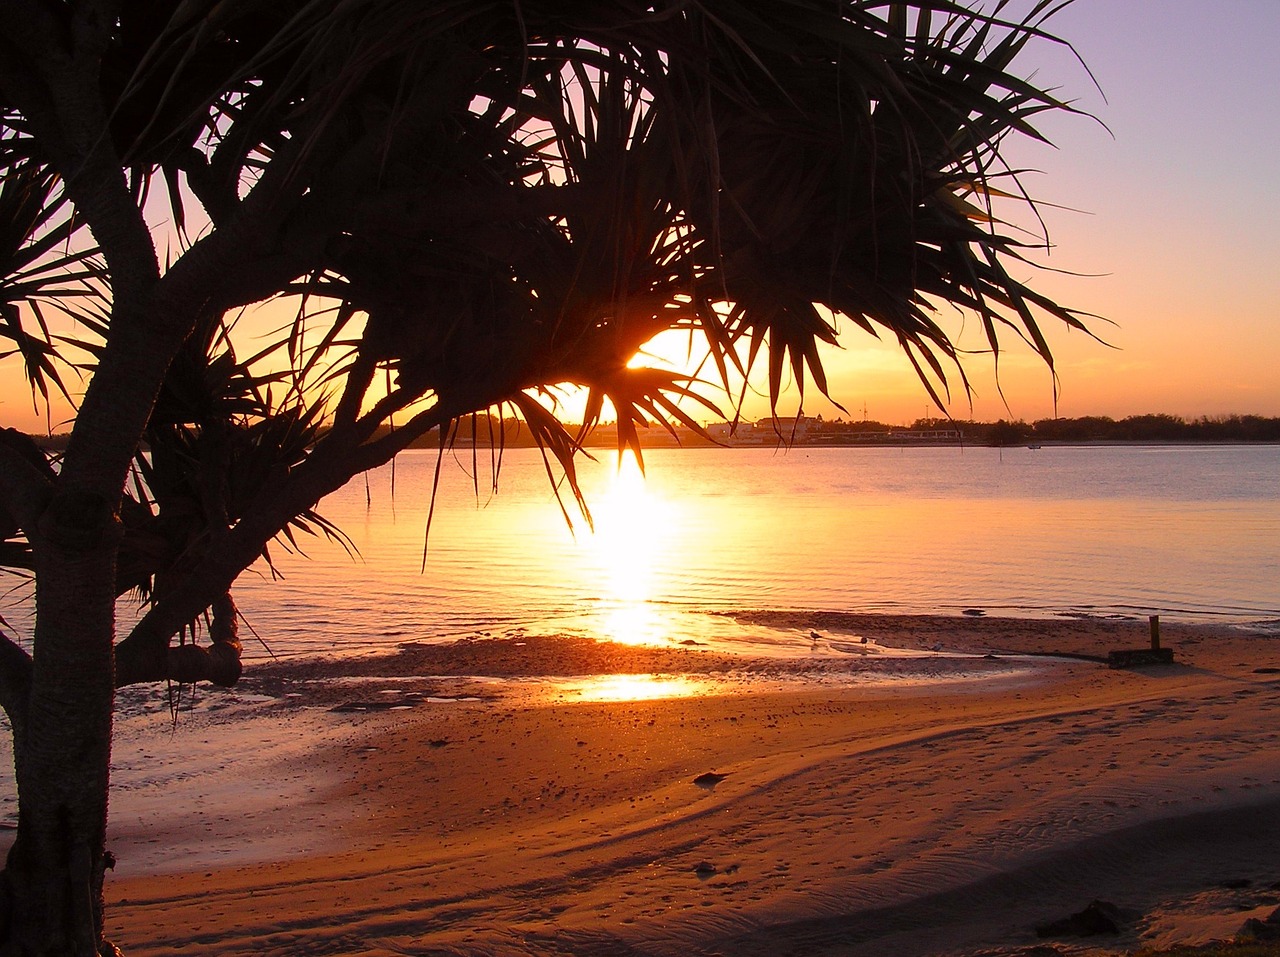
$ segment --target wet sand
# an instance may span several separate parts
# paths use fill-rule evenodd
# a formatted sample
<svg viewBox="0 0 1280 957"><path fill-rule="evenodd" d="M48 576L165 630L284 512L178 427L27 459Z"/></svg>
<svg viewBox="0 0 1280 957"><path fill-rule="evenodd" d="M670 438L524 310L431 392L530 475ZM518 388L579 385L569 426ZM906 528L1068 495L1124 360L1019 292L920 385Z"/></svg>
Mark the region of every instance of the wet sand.
<svg viewBox="0 0 1280 957"><path fill-rule="evenodd" d="M754 616L761 625L817 632L824 654L750 662L693 648L634 649L556 638L408 647L396 660L256 670L235 693L205 696L172 727L149 705L122 719L109 845L121 861L109 884L109 933L134 957L207 952L223 955L594 954L1097 954L1229 937L1280 902L1280 638L1221 629L1164 626L1176 664L1122 671L1088 659L1038 657L1051 651L1091 657L1147 644L1147 623L775 614ZM1099 897L1124 912L1118 936L1038 938L1036 927L1079 911ZM891 658L857 651L862 636L872 645L966 652L976 657Z"/></svg>

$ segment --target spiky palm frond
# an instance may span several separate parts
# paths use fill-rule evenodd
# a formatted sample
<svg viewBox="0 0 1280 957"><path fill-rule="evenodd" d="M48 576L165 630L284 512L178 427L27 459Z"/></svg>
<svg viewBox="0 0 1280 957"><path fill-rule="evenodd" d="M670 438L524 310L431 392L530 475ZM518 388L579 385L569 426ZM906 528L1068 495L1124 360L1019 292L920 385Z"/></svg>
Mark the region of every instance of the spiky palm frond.
<svg viewBox="0 0 1280 957"><path fill-rule="evenodd" d="M76 222L73 207L61 189L60 177L39 160L35 146L26 135L9 126L0 137L0 338L13 344L9 350L0 349L0 358L20 354L29 387L47 403L52 390L70 398L61 375L57 342L44 310L67 310L75 300L87 298L101 302L106 281L92 245L80 241L81 226Z"/></svg>
<svg viewBox="0 0 1280 957"><path fill-rule="evenodd" d="M705 108L683 136L696 142L705 128L715 132L702 175L723 187L692 211L700 230L716 236L724 296L734 303L726 337L747 336L753 356L767 352L770 394L776 399L786 363L802 389L808 369L820 391L827 392L817 345L834 340L834 330L811 306L819 302L868 331L894 337L915 363L923 383L941 406L947 382L943 360L964 376L954 345L932 316L938 302L973 310L981 317L993 350L999 349L998 327L1012 327L1052 363L1031 304L1052 318L1083 329L1081 315L1036 296L1009 276L1004 261L1019 261L1026 244L998 231L998 220L961 200L1002 195L990 183L1011 172L998 165L1000 140L1011 133L1038 136L1030 121L1043 111L1070 107L1006 70L1030 39L1041 34L1035 9L1030 23L1007 25L948 3L893 4L882 21L870 5L849 4L850 18L837 24L814 5L797 0L769 31L745 11L739 27L718 19L711 33L720 52L704 64L688 65L680 87L705 89ZM758 83L749 93L737 78L754 70ZM907 32L908 11L916 18L916 30Z"/></svg>
<svg viewBox="0 0 1280 957"><path fill-rule="evenodd" d="M687 322L702 326L723 378L743 339L750 357L767 355L769 389L776 398L787 365L794 381L827 390L818 346L836 334L813 304L822 303L867 330L891 336L920 361L928 389L947 386L941 358L958 366L958 356L931 314L938 300L978 311L995 351L1001 328L1012 328L1052 362L1035 310L1078 327L1081 317L1030 293L1002 264L1021 256L1022 244L957 207L957 197L989 200L1005 135L1039 136L1032 122L1041 112L1071 107L1009 69L1053 9L1041 2L1020 23L1003 22L1004 3L983 15L946 0L888 3L782 0L767 11L745 3L581 4L380 3L350 1L323 11L309 4L204 9L203 17L134 17L121 24L115 130L138 176L157 169L172 185L183 178L219 222L244 188L284 158L300 211L309 205L347 211L325 251L349 283L352 302L376 315L366 344L427 393L445 365L473 370L517 324L535 325L549 295L561 313L540 339L521 329L508 346L522 368L504 373L508 385L539 385L539 374L583 378L548 355L558 345L579 349L578 370L609 361L600 335L587 344L572 326L609 323L625 362L644 339L645 322L621 324L616 316L638 293L630 271L655 265L663 236L682 230L679 254L651 298L701 306ZM403 198L396 216L370 216L362 181L372 170L378 194ZM526 278L538 258L574 288L548 293L544 277ZM555 234L595 256L554 254ZM473 318L484 311L515 315L513 323ZM647 324L656 329L671 315L655 310ZM639 212L648 223L605 221Z"/></svg>

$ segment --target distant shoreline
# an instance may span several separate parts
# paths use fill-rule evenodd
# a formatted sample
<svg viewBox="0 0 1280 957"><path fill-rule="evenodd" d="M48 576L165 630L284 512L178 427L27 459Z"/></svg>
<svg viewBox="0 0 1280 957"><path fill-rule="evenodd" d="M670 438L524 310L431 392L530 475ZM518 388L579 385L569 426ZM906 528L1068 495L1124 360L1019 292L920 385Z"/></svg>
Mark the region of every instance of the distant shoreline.
<svg viewBox="0 0 1280 957"><path fill-rule="evenodd" d="M730 448L987 447L1112 446L1132 445L1201 446L1280 444L1280 417L1235 415L1189 420L1167 414L1148 414L1116 419L1104 416L989 422L926 417L903 427L870 420L854 421L826 420L821 416L782 416L732 422L704 423L700 431L681 424L650 424L639 437L642 448L726 447ZM518 419L477 416L458 419L447 443L453 447L506 448L536 447L528 427ZM602 422L581 440L584 448L619 448L617 425ZM36 444L51 450L63 450L70 435L63 433L51 436L31 435ZM411 444L411 448L439 449L441 442L439 431L432 431ZM569 435L577 435L582 427L576 423L564 424Z"/></svg>
<svg viewBox="0 0 1280 957"><path fill-rule="evenodd" d="M642 442L643 449L671 449L690 450L723 448L728 449L762 449L773 450L825 448L849 449L870 448L978 448L1011 449L1145 447L1170 448L1256 446L1280 446L1280 439L1252 440L1054 440L996 446L981 442L964 440L942 441L898 440L888 439L877 441L868 440L855 442L813 441L773 444L738 442L723 444L715 444L702 441L686 444L669 441ZM587 442L584 447L594 449L615 447L607 442Z"/></svg>
<svg viewBox="0 0 1280 957"><path fill-rule="evenodd" d="M1156 448L1200 448L1280 445L1280 439L1141 439L1044 440L1033 442L1017 442L1000 445L974 440L961 439L942 441L907 440L894 438L836 441L756 442L732 441L725 443L710 442L691 433L685 441L676 441L666 434L655 437L644 437L641 444L643 449L673 449L691 451L706 449L764 449L773 451L795 449L948 448L984 448L1013 449L1145 447ZM30 436L41 448L53 451L65 451L67 435ZM537 448L535 443L519 436L502 446L481 442L474 443L477 448L494 449ZM593 436L583 443L583 449L617 449L616 441ZM409 449L417 451L438 449L438 443L434 440L410 444ZM471 447L468 439L464 447Z"/></svg>

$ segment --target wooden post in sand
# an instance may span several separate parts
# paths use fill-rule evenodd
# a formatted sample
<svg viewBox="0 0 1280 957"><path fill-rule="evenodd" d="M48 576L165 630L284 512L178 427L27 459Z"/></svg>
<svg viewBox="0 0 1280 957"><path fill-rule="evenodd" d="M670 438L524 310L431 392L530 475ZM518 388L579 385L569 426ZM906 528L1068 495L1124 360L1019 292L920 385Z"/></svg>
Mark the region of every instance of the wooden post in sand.
<svg viewBox="0 0 1280 957"><path fill-rule="evenodd" d="M1159 615L1150 615L1149 619L1151 640L1149 649L1129 649L1113 651L1108 654L1108 662L1111 668L1127 668L1161 664L1169 664L1173 662L1173 649L1161 649L1159 633Z"/></svg>

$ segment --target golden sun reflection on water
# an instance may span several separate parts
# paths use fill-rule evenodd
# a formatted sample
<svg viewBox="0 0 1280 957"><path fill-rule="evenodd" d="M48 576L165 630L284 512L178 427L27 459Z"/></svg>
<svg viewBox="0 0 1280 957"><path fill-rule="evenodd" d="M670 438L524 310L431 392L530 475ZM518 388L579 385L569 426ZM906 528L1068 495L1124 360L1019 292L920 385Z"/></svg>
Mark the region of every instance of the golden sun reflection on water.
<svg viewBox="0 0 1280 957"><path fill-rule="evenodd" d="M672 522L672 506L651 491L633 455L628 452L620 459L617 469L612 472L608 488L593 507L595 531L591 539L592 550L608 584L610 610L605 619L606 638L629 644L650 644L664 641L671 636L661 632L661 619L649 605L653 595L654 570L668 547Z"/></svg>
<svg viewBox="0 0 1280 957"><path fill-rule="evenodd" d="M596 702L612 702L641 701L694 696L705 690L709 682L678 676L643 674L612 674L583 679L582 683L570 689L577 700Z"/></svg>
<svg viewBox="0 0 1280 957"><path fill-rule="evenodd" d="M643 599L620 599L604 614L601 637L626 644L659 644L667 642L671 637L669 633L670 622L660 615Z"/></svg>

